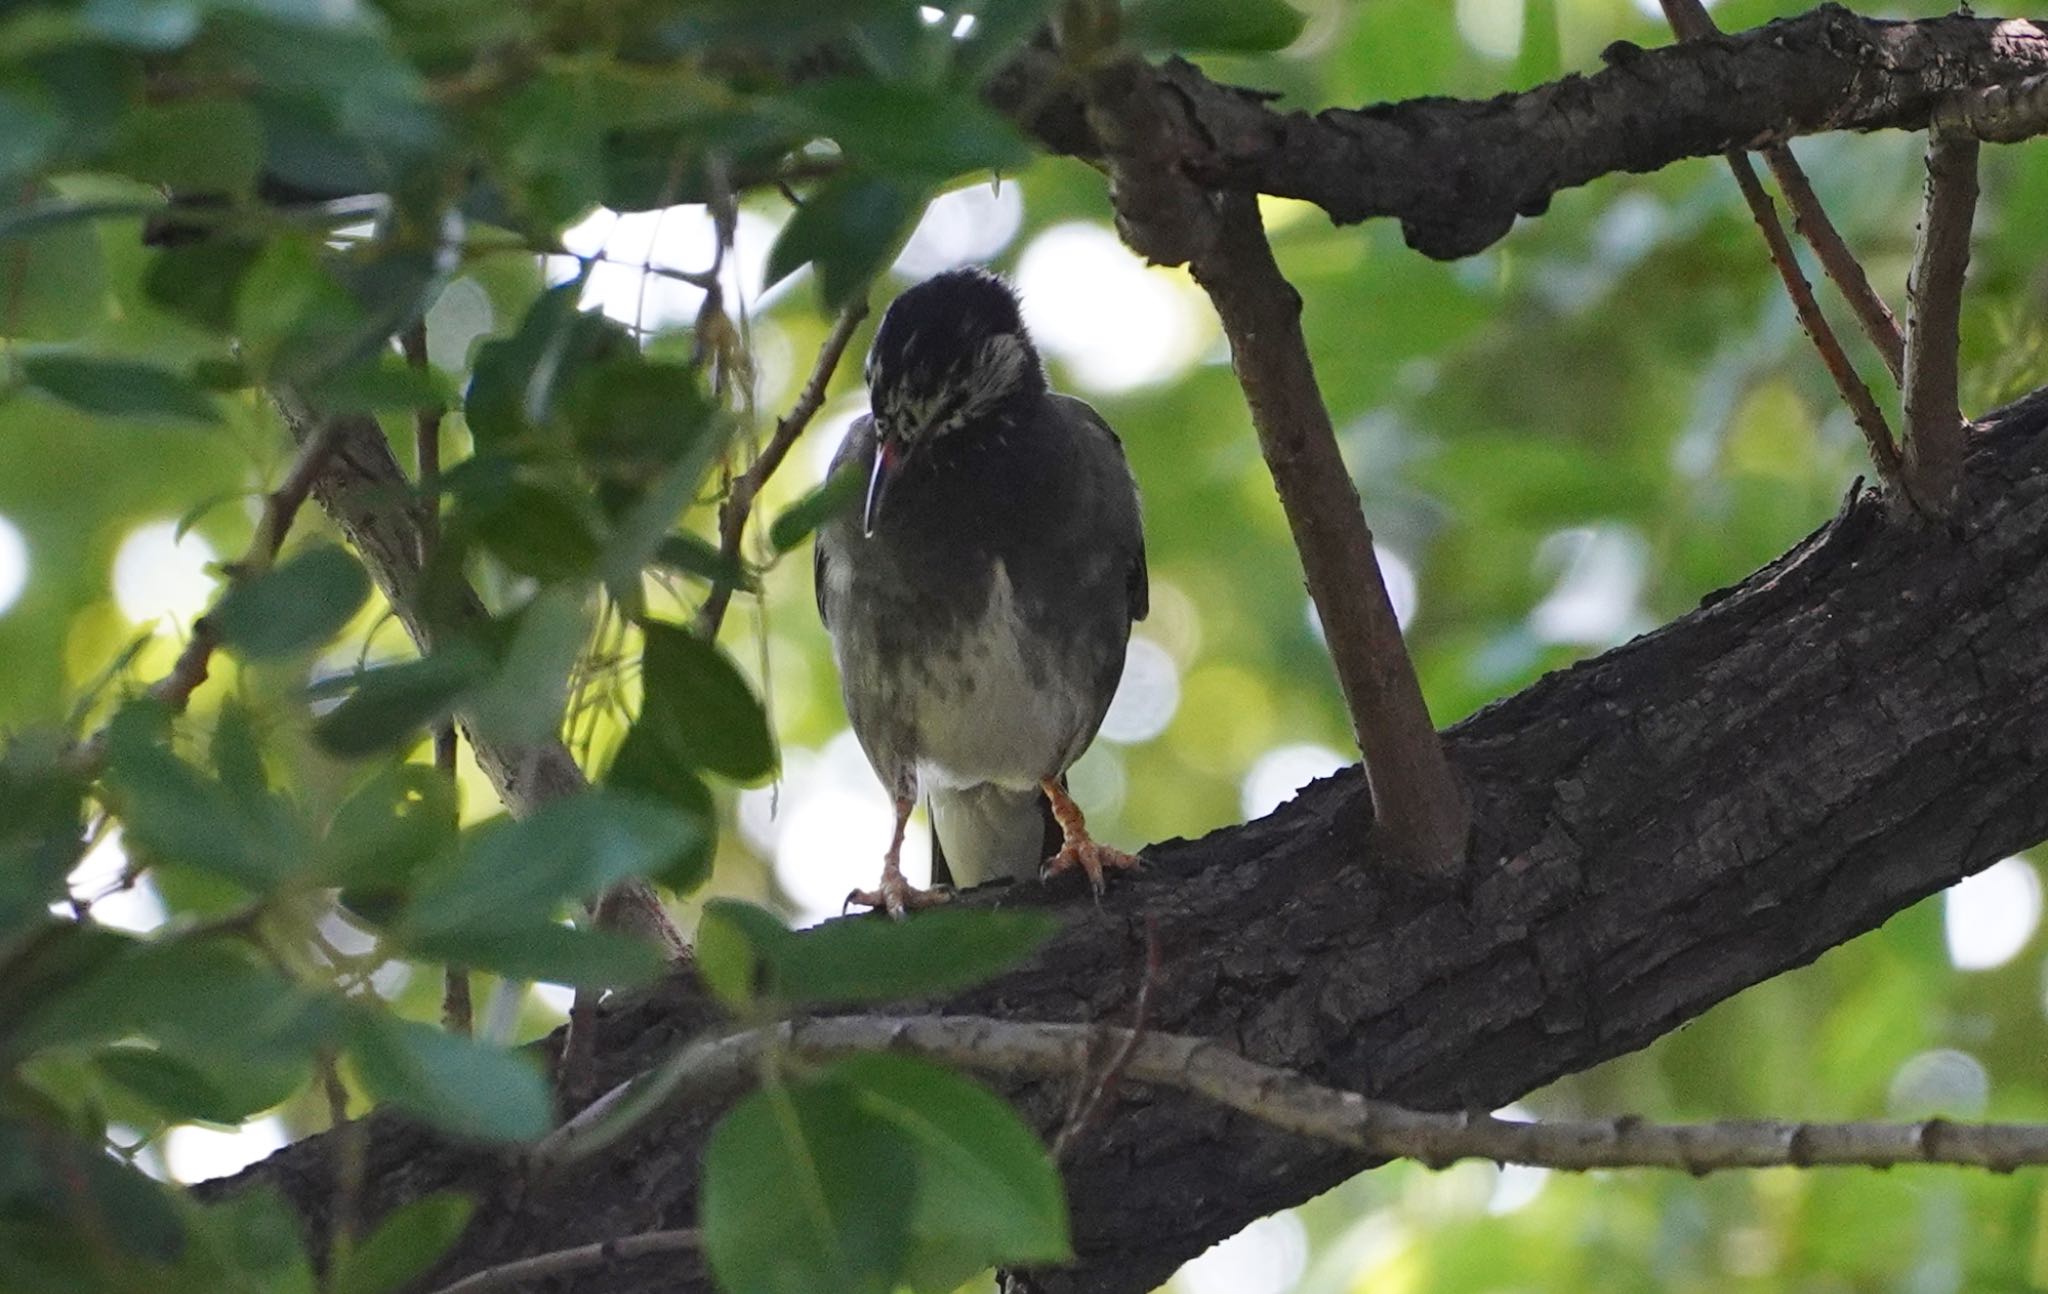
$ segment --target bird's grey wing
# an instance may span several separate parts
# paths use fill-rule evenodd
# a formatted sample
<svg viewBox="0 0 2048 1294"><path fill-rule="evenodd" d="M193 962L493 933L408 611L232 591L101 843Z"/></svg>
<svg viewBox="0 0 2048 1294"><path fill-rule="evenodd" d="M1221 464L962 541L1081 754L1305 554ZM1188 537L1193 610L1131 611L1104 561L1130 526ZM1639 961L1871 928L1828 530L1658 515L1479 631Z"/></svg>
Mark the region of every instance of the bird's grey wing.
<svg viewBox="0 0 2048 1294"><path fill-rule="evenodd" d="M830 630L832 618L828 595L828 567L831 561L831 551L845 534L844 517L830 519L820 529L814 542L814 595L821 620ZM828 468L828 476L836 474L846 463L872 455L874 440L872 415L862 415L850 425Z"/></svg>
<svg viewBox="0 0 2048 1294"><path fill-rule="evenodd" d="M1104 477L1105 506L1110 541L1130 553L1126 584L1129 611L1132 621L1143 620L1149 612L1149 580L1139 491L1118 435L1092 407L1078 398L1058 394L1053 397L1083 431L1083 444L1098 446L1099 469Z"/></svg>

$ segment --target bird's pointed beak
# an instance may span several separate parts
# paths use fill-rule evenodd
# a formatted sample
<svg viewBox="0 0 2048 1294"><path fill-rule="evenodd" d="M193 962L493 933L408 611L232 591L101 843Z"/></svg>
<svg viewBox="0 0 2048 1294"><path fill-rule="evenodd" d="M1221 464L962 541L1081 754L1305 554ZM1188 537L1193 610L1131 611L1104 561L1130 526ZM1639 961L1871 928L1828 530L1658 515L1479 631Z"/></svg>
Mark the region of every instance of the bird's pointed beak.
<svg viewBox="0 0 2048 1294"><path fill-rule="evenodd" d="M894 467L897 450L887 441L878 438L863 509L862 528L864 537L872 537L891 473Z"/></svg>

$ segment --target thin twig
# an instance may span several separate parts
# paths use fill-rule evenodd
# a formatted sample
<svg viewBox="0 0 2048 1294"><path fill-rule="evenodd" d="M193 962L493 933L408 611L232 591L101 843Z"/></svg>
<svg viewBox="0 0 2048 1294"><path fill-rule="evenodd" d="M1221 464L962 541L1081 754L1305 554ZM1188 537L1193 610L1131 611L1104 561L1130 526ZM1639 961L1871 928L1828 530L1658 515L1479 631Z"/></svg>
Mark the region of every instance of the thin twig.
<svg viewBox="0 0 2048 1294"><path fill-rule="evenodd" d="M1953 507L1961 481L1964 423L1958 399L1958 353L1962 292L1970 255L1970 234L1978 194L1977 167L1980 145L1975 137L1937 127L1929 131L1924 212L1908 287L1909 310L1903 402L1906 433L1905 470L1909 493L1916 506L1933 515L1944 515Z"/></svg>
<svg viewBox="0 0 2048 1294"><path fill-rule="evenodd" d="M829 383L869 307L864 299L844 308L820 349L810 375L788 414L781 418L751 467L734 479L719 512L720 555L726 568L739 569L741 544L747 522L758 495L822 406ZM734 588L730 580L721 578L714 584L698 614L695 628L706 639L717 636Z"/></svg>
<svg viewBox="0 0 2048 1294"><path fill-rule="evenodd" d="M1772 143L1761 150L1793 214L1795 227L1813 248L1823 268L1852 309L1865 334L1880 355L1895 383L1902 381L1904 338L1894 315L1869 282L1867 274L1827 216L1809 180L1786 143ZM1700 0L1660 0L1668 21L1681 40L1696 40L1718 35L1720 30Z"/></svg>
<svg viewBox="0 0 2048 1294"><path fill-rule="evenodd" d="M613 1263L638 1257L695 1250L700 1244L700 1234L692 1228L639 1233L525 1258L487 1268L437 1290L434 1294L481 1294L486 1291L510 1289L528 1282L609 1266Z"/></svg>
<svg viewBox="0 0 2048 1294"><path fill-rule="evenodd" d="M1958 1124L1940 1118L1918 1123L1812 1123L1751 1120L1675 1125L1631 1118L1518 1122L1475 1113L1420 1111L1314 1083L1293 1072L1251 1061L1211 1039L1117 1029L1107 1035L1130 1050L1125 1079L1191 1092L1283 1130L1378 1155L1414 1159L1435 1168L1468 1158L1576 1171L1604 1168L1662 1167L1700 1174L1727 1169L1789 1166L1942 1164L2004 1171L2048 1163L2048 1124ZM743 1090L756 1078L762 1056L788 1051L817 1059L873 1052L908 1053L988 1072L1034 1077L1086 1075L1104 1031L1093 1025L1011 1021L971 1016L882 1017L850 1016L777 1023L694 1044L658 1070L614 1091L536 1146L535 1162L547 1166L580 1157L624 1132L608 1115L629 1100L643 1108L723 1099Z"/></svg>
<svg viewBox="0 0 2048 1294"><path fill-rule="evenodd" d="M1897 494L1903 494L1903 474L1899 451L1888 423L1870 391L1855 370L1826 319L1798 263L1790 241L1776 215L1775 208L1745 153L1730 151L1725 158L1765 240L1771 260L1778 271L1802 327L1814 345L1864 438L1877 475Z"/></svg>

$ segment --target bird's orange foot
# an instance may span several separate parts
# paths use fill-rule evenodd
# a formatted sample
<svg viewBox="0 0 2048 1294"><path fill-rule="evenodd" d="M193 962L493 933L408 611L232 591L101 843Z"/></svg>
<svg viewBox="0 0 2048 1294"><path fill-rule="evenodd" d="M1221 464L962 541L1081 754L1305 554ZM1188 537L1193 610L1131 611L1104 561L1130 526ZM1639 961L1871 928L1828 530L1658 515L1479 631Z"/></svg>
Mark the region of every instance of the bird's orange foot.
<svg viewBox="0 0 2048 1294"><path fill-rule="evenodd" d="M1109 868L1135 870L1141 866L1141 860L1136 856L1103 844L1084 835L1067 839L1060 851L1045 862L1041 872L1042 878L1048 878L1078 866L1086 874L1094 894L1099 897L1105 890L1105 873Z"/></svg>
<svg viewBox="0 0 2048 1294"><path fill-rule="evenodd" d="M854 890L847 896L842 911L849 911L855 906L885 910L896 920L904 920L909 912L943 905L951 901L953 893L949 887L937 886L924 890L913 886L898 872L885 872L877 887L871 890Z"/></svg>

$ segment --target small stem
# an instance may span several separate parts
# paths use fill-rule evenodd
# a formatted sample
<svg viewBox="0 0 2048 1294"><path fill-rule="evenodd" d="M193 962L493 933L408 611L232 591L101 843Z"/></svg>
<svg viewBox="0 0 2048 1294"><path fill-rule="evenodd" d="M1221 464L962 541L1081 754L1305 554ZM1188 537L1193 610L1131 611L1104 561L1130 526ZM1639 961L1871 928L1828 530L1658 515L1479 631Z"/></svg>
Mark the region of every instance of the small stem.
<svg viewBox="0 0 2048 1294"><path fill-rule="evenodd" d="M700 1243L700 1234L692 1228L641 1233L537 1255L490 1267L438 1289L434 1294L482 1294L486 1291L513 1289L547 1278L605 1267L619 1261L643 1256L696 1250Z"/></svg>

